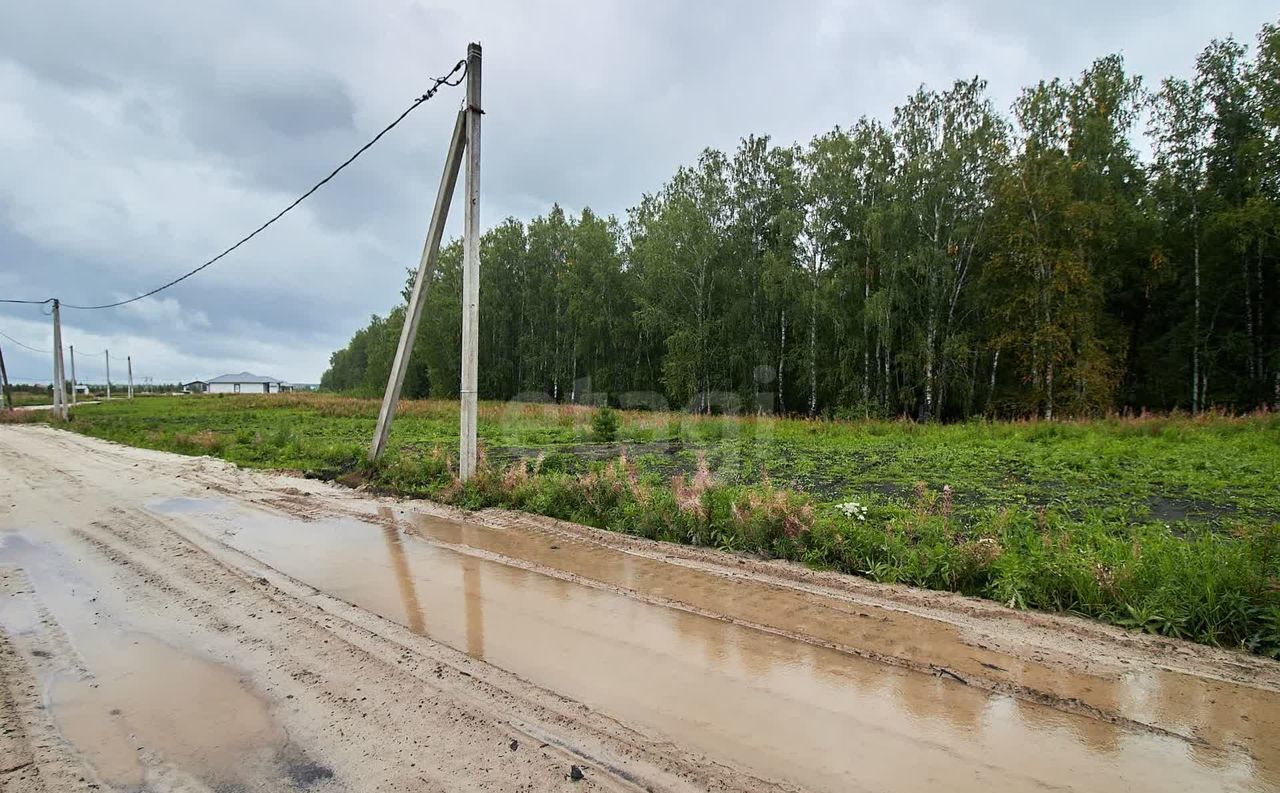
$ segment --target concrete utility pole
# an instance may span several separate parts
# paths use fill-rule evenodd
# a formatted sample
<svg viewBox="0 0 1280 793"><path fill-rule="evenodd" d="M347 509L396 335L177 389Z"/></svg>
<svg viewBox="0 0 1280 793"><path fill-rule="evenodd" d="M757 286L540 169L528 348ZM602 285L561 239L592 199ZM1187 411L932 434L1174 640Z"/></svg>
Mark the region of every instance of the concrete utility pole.
<svg viewBox="0 0 1280 793"><path fill-rule="evenodd" d="M464 219L464 252L462 306L462 352L461 359L459 476L465 482L475 473L477 458L477 424L478 312L480 252L479 194L480 190L481 84L481 46L475 42L468 46L467 62L466 133L466 159Z"/></svg>
<svg viewBox="0 0 1280 793"><path fill-rule="evenodd" d="M71 396L71 403L74 407L77 401L77 382L75 366L74 345L69 345L71 382L72 389Z"/></svg>
<svg viewBox="0 0 1280 793"><path fill-rule="evenodd" d="M127 372L128 381L127 399L133 399L133 382L131 362L131 356L127 356Z"/></svg>
<svg viewBox="0 0 1280 793"><path fill-rule="evenodd" d="M3 357L2 350L0 350L0 383L3 387L3 396L8 409L12 411L14 409L12 396Z"/></svg>
<svg viewBox="0 0 1280 793"><path fill-rule="evenodd" d="M106 388L106 400L111 400L111 388L109 356L109 349L104 350L105 362Z"/></svg>
<svg viewBox="0 0 1280 793"><path fill-rule="evenodd" d="M52 302L52 312L54 337L53 341L54 371L54 385L53 392L54 412L61 418L65 420L68 416L64 362L62 352L60 318L60 301L55 298Z"/></svg>
<svg viewBox="0 0 1280 793"><path fill-rule="evenodd" d="M428 231L413 288L406 307L406 314L371 446L369 456L375 461L384 449L400 396L429 287L435 270L440 245L465 147L466 111L460 111L457 117Z"/></svg>
<svg viewBox="0 0 1280 793"><path fill-rule="evenodd" d="M403 385L426 298L433 277L440 244L462 159L466 156L466 202L464 206L464 262L462 308L462 346L459 472L463 480L473 476L476 465L476 441L479 260L479 215L480 120L482 113L480 98L481 46L473 42L468 46L466 107L458 115L448 151L433 213L415 281L406 309L406 314L369 453L370 460L376 460L385 448Z"/></svg>

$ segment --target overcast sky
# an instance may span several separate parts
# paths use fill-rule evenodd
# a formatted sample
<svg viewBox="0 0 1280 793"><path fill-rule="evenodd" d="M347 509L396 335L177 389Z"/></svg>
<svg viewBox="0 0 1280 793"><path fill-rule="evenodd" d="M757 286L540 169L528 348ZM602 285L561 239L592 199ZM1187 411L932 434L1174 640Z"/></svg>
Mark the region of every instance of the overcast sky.
<svg viewBox="0 0 1280 793"><path fill-rule="evenodd" d="M69 303L101 303L148 291L210 257L276 212L378 130L478 41L484 45L483 225L543 213L553 204L620 214L708 146L730 149L748 132L799 142L865 114L888 119L894 106L922 82L935 88L977 73L989 80L996 105L1006 108L1021 86L1046 77L1075 75L1097 57L1117 50L1147 81L1189 72L1195 55L1211 38L1232 35L1248 42L1276 12L1267 2L1140 0L913 2L693 2L689 1L459 2L265 0L205 3L61 1L7 4L0 21L0 297L58 297ZM443 91L305 205L231 257L157 297L109 311L64 312L64 344L75 344L80 378L102 381L102 349L111 347L114 381L123 380L125 355L133 356L135 379L186 380L245 370L299 382L318 382L330 355L374 314L389 310L420 251L450 126L463 91ZM49 322L36 307L0 306L0 331L38 349L53 346ZM49 378L50 361L0 337L11 379Z"/></svg>

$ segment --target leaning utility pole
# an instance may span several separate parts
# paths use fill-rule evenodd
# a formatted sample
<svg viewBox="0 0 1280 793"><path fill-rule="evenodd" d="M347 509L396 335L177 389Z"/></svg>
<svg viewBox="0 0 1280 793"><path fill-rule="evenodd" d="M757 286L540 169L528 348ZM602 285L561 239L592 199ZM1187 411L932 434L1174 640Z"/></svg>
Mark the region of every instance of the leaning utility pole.
<svg viewBox="0 0 1280 793"><path fill-rule="evenodd" d="M127 399L133 399L133 383L131 363L131 356L127 356L127 370L128 382Z"/></svg>
<svg viewBox="0 0 1280 793"><path fill-rule="evenodd" d="M406 314L381 407L370 452L370 459L376 459L384 449L402 389L413 345L438 257L439 248L464 151L465 111L459 111L441 179L433 213L413 288L406 307Z"/></svg>
<svg viewBox="0 0 1280 793"><path fill-rule="evenodd" d="M111 388L109 356L109 349L104 350L105 362L106 388L106 400L111 400Z"/></svg>
<svg viewBox="0 0 1280 793"><path fill-rule="evenodd" d="M468 48L466 73L467 85L466 107L458 114L447 154L430 225L412 290L407 303L405 317L369 453L370 460L376 460L385 448L402 389L429 288L434 275L440 245L458 175L466 154L466 203L464 207L464 267L462 313L462 357L460 427L460 475L465 480L474 473L476 461L476 402L478 319L479 223L478 219L480 138L480 76L481 46L473 43Z"/></svg>
<svg viewBox="0 0 1280 793"><path fill-rule="evenodd" d="M479 193L480 189L481 83L481 46L474 43L469 45L467 58L466 135L466 159L464 221L464 251L462 297L462 353L461 358L459 475L464 482L474 474L477 460L477 424L478 310L480 255Z"/></svg>
<svg viewBox="0 0 1280 793"><path fill-rule="evenodd" d="M3 396L8 409L11 411L14 409L12 395L4 362L2 351L0 351L0 383L3 387Z"/></svg>
<svg viewBox="0 0 1280 793"><path fill-rule="evenodd" d="M71 389L71 403L74 407L77 401L77 391L78 387L77 382L75 366L74 345L69 345L70 359Z"/></svg>
<svg viewBox="0 0 1280 793"><path fill-rule="evenodd" d="M60 311L60 302L57 298L52 303L53 331L54 380L53 397L54 411L60 418L65 420L68 416L67 403L65 389L65 374L61 340Z"/></svg>

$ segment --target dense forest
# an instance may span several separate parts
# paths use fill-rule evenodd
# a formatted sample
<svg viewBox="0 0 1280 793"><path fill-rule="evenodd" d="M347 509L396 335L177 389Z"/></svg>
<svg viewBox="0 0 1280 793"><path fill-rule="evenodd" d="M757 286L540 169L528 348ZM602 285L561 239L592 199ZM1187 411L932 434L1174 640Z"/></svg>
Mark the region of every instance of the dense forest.
<svg viewBox="0 0 1280 793"><path fill-rule="evenodd" d="M1192 77L1147 85L1115 55L1102 58L1073 80L1047 80L1023 90L1006 115L993 106L982 79L962 80L940 92L921 87L885 122L867 117L793 147L749 135L732 154L709 149L619 219L556 208L526 223L510 217L482 240L480 381L481 398L661 404L701 411L763 410L797 414L957 419L973 415L1056 417L1119 409L1248 410L1280 401L1280 26L1266 25L1252 48L1233 40L1214 41L1197 57ZM406 396L455 396L459 383L461 245L455 240L441 252L406 384ZM403 304L356 333L346 348L334 353L322 387L358 393L382 393L404 316Z"/></svg>

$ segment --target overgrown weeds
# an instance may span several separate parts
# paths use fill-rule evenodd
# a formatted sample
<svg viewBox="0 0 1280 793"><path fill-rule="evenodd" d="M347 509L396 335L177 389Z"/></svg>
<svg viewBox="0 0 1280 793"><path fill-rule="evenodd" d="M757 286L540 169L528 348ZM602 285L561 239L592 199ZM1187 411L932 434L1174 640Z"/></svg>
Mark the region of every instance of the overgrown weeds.
<svg viewBox="0 0 1280 793"><path fill-rule="evenodd" d="M695 472L666 478L640 472L624 455L575 476L520 459L505 468L483 465L472 480L462 483L448 454L438 449L411 464L399 460L383 469L378 481L393 491L418 493L466 508L506 507L664 541L712 546L862 575L878 581L952 591L992 599L1011 606L1074 613L1157 634L1280 656L1280 527L1240 529L1236 536L1204 530L1180 537L1158 523L1120 533L1109 528L1104 517L1080 522L1051 510L1004 507L973 523L957 521L952 488L933 490L920 483L912 502L904 506L876 505L862 519L766 481L751 485L732 485L717 481L702 458Z"/></svg>
<svg viewBox="0 0 1280 793"><path fill-rule="evenodd" d="M7 424L19 424L48 423L56 420L50 416L51 411L37 410L10 410L0 408L0 423Z"/></svg>

